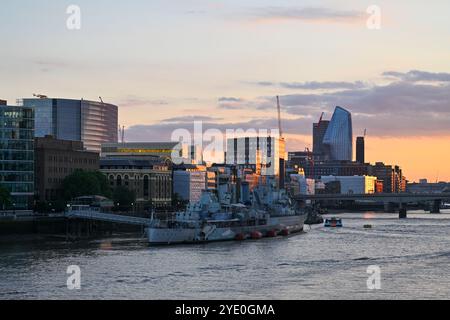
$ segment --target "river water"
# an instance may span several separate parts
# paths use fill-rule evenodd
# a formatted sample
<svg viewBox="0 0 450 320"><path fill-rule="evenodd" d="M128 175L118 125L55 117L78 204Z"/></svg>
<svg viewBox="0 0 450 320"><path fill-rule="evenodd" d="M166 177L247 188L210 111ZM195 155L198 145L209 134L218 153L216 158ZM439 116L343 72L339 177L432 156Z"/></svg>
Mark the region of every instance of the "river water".
<svg viewBox="0 0 450 320"><path fill-rule="evenodd" d="M450 210L440 215L432 215L421 213L410 214L408 220L399 220L397 215L376 213L342 214L344 229L326 229L321 226L309 228L302 234L286 238L267 239L256 241L219 243L204 245L164 247L150 247L141 239L128 236L118 236L106 239L75 243L68 243L54 240L10 241L0 243L0 299L221 299L450 299ZM67 288L67 268L71 265L78 265L81 270L81 290L71 290ZM370 290L367 284L368 277L367 268L376 265L380 268L380 289ZM365 224L371 224L373 229L364 229Z"/></svg>

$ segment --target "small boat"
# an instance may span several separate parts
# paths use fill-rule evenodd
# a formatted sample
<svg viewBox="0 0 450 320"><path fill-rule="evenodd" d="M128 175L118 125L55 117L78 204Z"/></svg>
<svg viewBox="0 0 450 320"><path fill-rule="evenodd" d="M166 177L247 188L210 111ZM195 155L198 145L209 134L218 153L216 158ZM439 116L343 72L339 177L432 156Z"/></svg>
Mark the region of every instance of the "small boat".
<svg viewBox="0 0 450 320"><path fill-rule="evenodd" d="M334 218L329 218L325 220L325 222L324 226L328 228L342 228L343 226L342 219L333 217Z"/></svg>

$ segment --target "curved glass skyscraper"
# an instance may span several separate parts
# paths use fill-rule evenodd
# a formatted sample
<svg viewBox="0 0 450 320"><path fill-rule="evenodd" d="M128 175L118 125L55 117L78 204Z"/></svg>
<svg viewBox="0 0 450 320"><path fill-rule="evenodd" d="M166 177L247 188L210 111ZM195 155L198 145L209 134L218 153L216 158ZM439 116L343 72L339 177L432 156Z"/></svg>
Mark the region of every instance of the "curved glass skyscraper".
<svg viewBox="0 0 450 320"><path fill-rule="evenodd" d="M348 161L352 161L353 155L353 134L351 113L340 107L336 107L334 114L323 139L323 144L327 150L326 151L330 160Z"/></svg>
<svg viewBox="0 0 450 320"><path fill-rule="evenodd" d="M105 103L85 100L42 98L34 99L23 99L23 106L34 108L35 116L35 137L42 137L51 135L58 139L63 140L82 141L86 149L90 151L100 152L102 143L116 143L118 140L118 107L114 105Z"/></svg>

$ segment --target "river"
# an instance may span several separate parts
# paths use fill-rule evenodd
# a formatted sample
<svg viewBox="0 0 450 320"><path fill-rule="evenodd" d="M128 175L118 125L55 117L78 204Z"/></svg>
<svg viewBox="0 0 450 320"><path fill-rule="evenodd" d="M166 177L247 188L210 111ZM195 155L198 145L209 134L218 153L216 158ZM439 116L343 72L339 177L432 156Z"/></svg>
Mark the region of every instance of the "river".
<svg viewBox="0 0 450 320"><path fill-rule="evenodd" d="M73 243L48 239L12 239L0 243L0 299L221 299L449 299L450 292L450 210L437 216L418 212L409 215L408 220L399 220L398 215L378 213L353 213L341 214L344 224L343 229L326 229L321 226L307 227L304 233L290 237L255 241L218 243L203 245L163 247L151 247L138 237L121 235L105 239ZM71 290L67 288L67 267L75 264L81 269L81 290ZM370 276L367 271L370 266L379 267L380 288L368 288L367 281ZM372 229L364 229L367 224L372 225Z"/></svg>

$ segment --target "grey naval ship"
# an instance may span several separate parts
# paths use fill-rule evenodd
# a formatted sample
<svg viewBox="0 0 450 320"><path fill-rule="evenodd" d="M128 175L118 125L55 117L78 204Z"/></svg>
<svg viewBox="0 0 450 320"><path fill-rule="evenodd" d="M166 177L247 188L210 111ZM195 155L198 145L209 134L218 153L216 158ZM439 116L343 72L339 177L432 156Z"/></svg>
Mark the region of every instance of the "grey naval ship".
<svg viewBox="0 0 450 320"><path fill-rule="evenodd" d="M259 239L266 237L286 236L303 231L306 215L294 205L285 190L281 189L276 190L265 186L256 188L252 193L252 200L246 205L239 203L231 203L231 197L224 197L229 201L220 201L216 195L209 191L204 191L199 201L188 205L185 211L179 212L170 220L160 220L152 218L151 226L147 229L147 234L150 244L166 245L171 244L188 244L235 240L240 241L248 239Z"/></svg>

